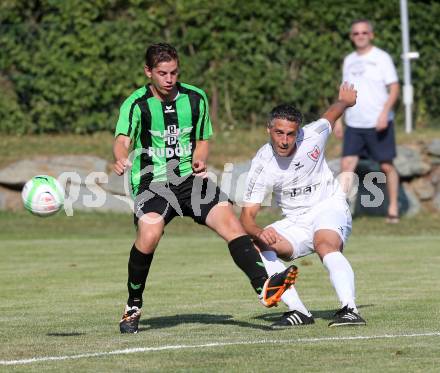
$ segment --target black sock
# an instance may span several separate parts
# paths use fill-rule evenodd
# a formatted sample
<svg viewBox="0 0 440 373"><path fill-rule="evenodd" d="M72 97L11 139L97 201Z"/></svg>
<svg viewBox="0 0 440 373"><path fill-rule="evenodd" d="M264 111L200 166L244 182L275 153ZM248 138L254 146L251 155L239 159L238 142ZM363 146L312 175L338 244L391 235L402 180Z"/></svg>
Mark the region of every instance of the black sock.
<svg viewBox="0 0 440 373"><path fill-rule="evenodd" d="M232 257L236 265L248 276L255 291L259 294L261 293L264 283L268 277L268 275L259 253L254 246L249 235L243 235L229 242L228 246Z"/></svg>
<svg viewBox="0 0 440 373"><path fill-rule="evenodd" d="M130 254L128 265L128 280L127 284L129 295L127 305L131 307L136 306L140 308L142 307L142 296L145 286L146 281L154 253L149 254L145 254L141 252L133 245Z"/></svg>

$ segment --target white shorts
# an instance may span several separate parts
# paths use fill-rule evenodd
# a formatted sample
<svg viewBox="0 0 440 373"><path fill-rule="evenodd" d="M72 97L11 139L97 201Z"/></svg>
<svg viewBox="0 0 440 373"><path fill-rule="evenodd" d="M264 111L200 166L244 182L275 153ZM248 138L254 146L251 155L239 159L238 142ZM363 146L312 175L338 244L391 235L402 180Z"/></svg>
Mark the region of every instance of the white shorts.
<svg viewBox="0 0 440 373"><path fill-rule="evenodd" d="M267 227L272 227L292 245L293 249L293 254L291 260L308 255L314 252L313 240L315 232L322 229L334 230L340 237L344 245L352 231L352 219L348 204L344 199L333 197L322 202L312 207L308 213L294 217L290 217L275 222Z"/></svg>

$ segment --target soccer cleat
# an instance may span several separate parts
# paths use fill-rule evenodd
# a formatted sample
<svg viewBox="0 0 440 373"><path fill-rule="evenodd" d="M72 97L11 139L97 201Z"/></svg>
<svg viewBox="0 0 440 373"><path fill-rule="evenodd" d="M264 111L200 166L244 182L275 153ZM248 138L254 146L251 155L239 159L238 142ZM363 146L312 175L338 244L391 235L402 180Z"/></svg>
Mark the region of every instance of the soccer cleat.
<svg viewBox="0 0 440 373"><path fill-rule="evenodd" d="M124 313L119 323L120 331L122 333L129 333L136 334L138 331L138 326L141 314L141 309L135 306L131 307L130 308L127 304L125 307Z"/></svg>
<svg viewBox="0 0 440 373"><path fill-rule="evenodd" d="M295 326L307 325L314 324L314 320L313 316L308 316L296 310L292 311L285 312L279 320L270 326L273 329L280 329Z"/></svg>
<svg viewBox="0 0 440 373"><path fill-rule="evenodd" d="M284 271L280 273L276 273L267 279L264 284L263 289L259 297L260 301L263 305L267 307L271 307L276 306L281 299L282 294L291 286L295 284L295 280L299 271L295 265L291 265Z"/></svg>
<svg viewBox="0 0 440 373"><path fill-rule="evenodd" d="M346 305L335 313L333 321L328 324L329 327L345 326L356 325L366 325L366 321L358 314L354 310L353 308L350 308Z"/></svg>

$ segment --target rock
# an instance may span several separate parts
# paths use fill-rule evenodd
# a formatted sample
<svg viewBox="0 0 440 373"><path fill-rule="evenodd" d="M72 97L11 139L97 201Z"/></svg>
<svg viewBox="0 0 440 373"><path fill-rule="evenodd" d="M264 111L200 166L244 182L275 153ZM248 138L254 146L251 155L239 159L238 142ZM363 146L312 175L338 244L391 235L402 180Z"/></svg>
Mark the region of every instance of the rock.
<svg viewBox="0 0 440 373"><path fill-rule="evenodd" d="M440 189L436 194L433 200L433 205L436 210L440 212Z"/></svg>
<svg viewBox="0 0 440 373"><path fill-rule="evenodd" d="M208 173L216 175L217 179L217 181L220 181L221 179L222 173L225 171L216 168L212 166L208 166ZM228 165L227 167L228 164L226 164L225 166L227 169Z"/></svg>
<svg viewBox="0 0 440 373"><path fill-rule="evenodd" d="M405 192L406 198L408 202L408 208L406 212L407 217L408 216L413 216L419 213L421 209L421 205L416 195L411 189L411 188L408 183L403 183L403 188Z"/></svg>
<svg viewBox="0 0 440 373"><path fill-rule="evenodd" d="M21 193L18 191L11 190L0 186L0 210L17 211L22 210L24 209L21 197Z"/></svg>
<svg viewBox="0 0 440 373"><path fill-rule="evenodd" d="M374 161L365 159L361 159L356 170L356 174L359 178L358 190L356 196L352 196L350 203L350 208L354 216L364 215L379 216L386 216L389 204L389 200L386 185L386 179L385 175L380 169L380 165ZM403 216L408 211L409 203L402 185L399 185L398 197L399 209L400 212Z"/></svg>
<svg viewBox="0 0 440 373"><path fill-rule="evenodd" d="M341 158L335 158L337 159L328 160L327 163L334 176L336 177L340 174L341 170Z"/></svg>
<svg viewBox="0 0 440 373"><path fill-rule="evenodd" d="M432 183L426 178L416 178L418 179L414 179L411 183L411 188L417 195L421 201L429 200L429 199L433 198L435 193L435 189Z"/></svg>
<svg viewBox="0 0 440 373"><path fill-rule="evenodd" d="M440 165L440 157L436 156L432 156L431 159L431 163L433 166Z"/></svg>
<svg viewBox="0 0 440 373"><path fill-rule="evenodd" d="M112 171L108 176L108 183L101 183L102 188L110 193L118 195L123 195L130 196L130 175L126 174L119 176Z"/></svg>
<svg viewBox="0 0 440 373"><path fill-rule="evenodd" d="M108 192L99 185L96 184L87 186L75 184L70 184L66 189L66 194L64 206L64 210L68 216L72 216L76 210L83 211L116 212L129 213L133 213L133 202L131 198L126 196L114 195Z"/></svg>
<svg viewBox="0 0 440 373"><path fill-rule="evenodd" d="M355 216L363 215L382 216L386 215L389 202L386 189L385 179L385 175L381 172L374 171L365 167L365 163L362 167L357 169L357 174L359 177L359 181L357 195L352 197L350 201L352 214Z"/></svg>
<svg viewBox="0 0 440 373"><path fill-rule="evenodd" d="M358 174L366 174L370 172L382 172L379 163L373 160L369 159L360 159L356 168L355 172Z"/></svg>
<svg viewBox="0 0 440 373"><path fill-rule="evenodd" d="M366 215L377 216L384 216L386 215L388 203L385 183L381 182L377 182L377 180L371 180L366 182L363 174L361 174L357 194L353 199L351 209L353 215L356 216Z"/></svg>
<svg viewBox="0 0 440 373"><path fill-rule="evenodd" d="M31 160L27 159L18 161L1 170L0 171L0 184L16 186L22 186L30 179L34 176L42 174L53 176L57 178L64 172L73 172L77 174L82 183L86 183L86 179L88 175L93 172L106 172L107 161L94 156L78 156L70 155L68 156L41 157Z"/></svg>
<svg viewBox="0 0 440 373"><path fill-rule="evenodd" d="M214 173L210 168L210 175L217 183L220 187L222 191L226 193L231 200L235 202L238 207L242 207L246 181L249 169L250 169L251 161L232 163L226 163L222 172L216 169ZM262 203L262 206L273 206L272 196L270 193Z"/></svg>
<svg viewBox="0 0 440 373"><path fill-rule="evenodd" d="M234 164L230 163L226 164L223 171L220 185L221 189L226 193L231 200L235 202L238 206L243 207L243 196L244 198L246 180L251 164L250 160L245 162L238 162Z"/></svg>
<svg viewBox="0 0 440 373"><path fill-rule="evenodd" d="M424 175L428 173L431 169L431 165L423 161L420 152L416 150L403 146L397 146L397 156L394 161L394 164L400 176L405 177L411 177L415 176Z"/></svg>
<svg viewBox="0 0 440 373"><path fill-rule="evenodd" d="M440 156L440 139L434 139L428 146L428 153L432 155L439 156Z"/></svg>
<svg viewBox="0 0 440 373"><path fill-rule="evenodd" d="M436 166L438 167L434 167L430 175L431 181L433 185L435 185L440 186L440 167Z"/></svg>
<svg viewBox="0 0 440 373"><path fill-rule="evenodd" d="M124 174L123 176L119 176L112 171L108 175L108 182L101 182L100 184L102 188L109 192L113 194L125 196L130 196L131 191L130 180L130 174ZM208 177L212 179L215 182L219 184L221 180L222 175L222 171L213 167L208 167Z"/></svg>

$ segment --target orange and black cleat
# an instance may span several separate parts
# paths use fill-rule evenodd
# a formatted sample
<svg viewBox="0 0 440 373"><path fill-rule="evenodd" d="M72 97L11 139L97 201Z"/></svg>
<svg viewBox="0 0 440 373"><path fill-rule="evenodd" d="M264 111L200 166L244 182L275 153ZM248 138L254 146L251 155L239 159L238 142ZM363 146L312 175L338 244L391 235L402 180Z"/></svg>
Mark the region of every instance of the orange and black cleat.
<svg viewBox="0 0 440 373"><path fill-rule="evenodd" d="M298 270L295 265L291 265L284 271L280 273L276 273L266 280L264 284L263 289L259 297L262 304L269 308L277 305L280 300L283 293L290 287L295 284L295 281L298 274Z"/></svg>
<svg viewBox="0 0 440 373"><path fill-rule="evenodd" d="M128 304L125 308L124 313L121 319L119 324L121 333L127 333L136 334L138 331L138 326L141 314L141 310L137 307L129 307Z"/></svg>

